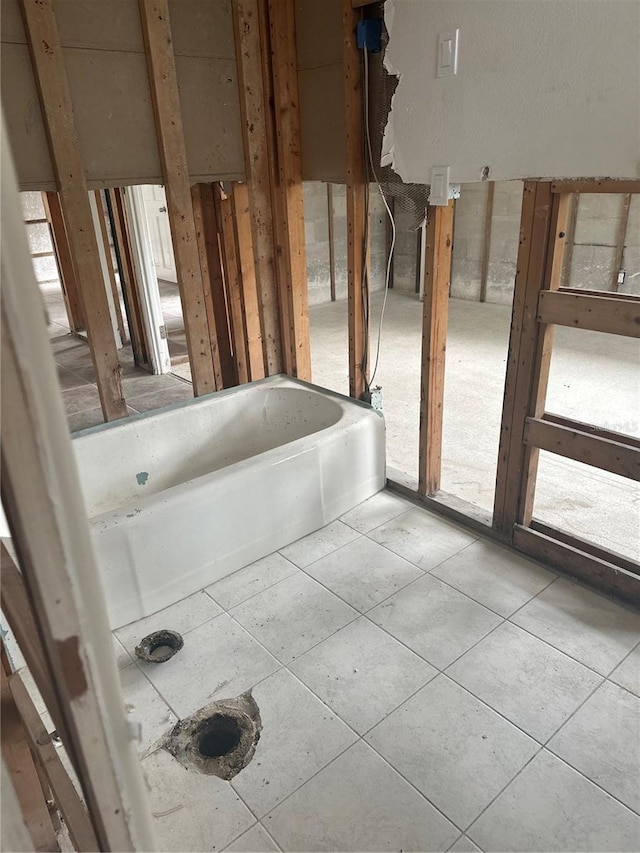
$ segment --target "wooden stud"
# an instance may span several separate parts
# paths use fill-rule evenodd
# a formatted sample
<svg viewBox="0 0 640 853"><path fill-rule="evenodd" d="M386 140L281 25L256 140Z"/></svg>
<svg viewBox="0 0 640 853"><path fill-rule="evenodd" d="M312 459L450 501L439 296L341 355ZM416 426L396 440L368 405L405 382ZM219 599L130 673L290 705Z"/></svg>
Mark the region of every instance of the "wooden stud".
<svg viewBox="0 0 640 853"><path fill-rule="evenodd" d="M490 257L492 227L495 190L495 181L490 181L488 185L485 215L485 221L484 238L481 265L480 296L480 302L486 302L487 294L489 265Z"/></svg>
<svg viewBox="0 0 640 853"><path fill-rule="evenodd" d="M541 418L526 418L524 438L525 444L634 480L640 480L640 450L632 445L602 437L576 429L553 423Z"/></svg>
<svg viewBox="0 0 640 853"><path fill-rule="evenodd" d="M418 493L425 495L433 495L439 490L441 477L442 433L446 345L448 318L448 305L451 273L452 239L454 204L453 199L447 206L429 207L427 216L422 339L420 424L419 445L419 474Z"/></svg>
<svg viewBox="0 0 640 853"><path fill-rule="evenodd" d="M636 605L640 604L640 581L638 576L620 567L610 560L597 557L585 551L558 541L540 532L517 524L514 529L513 540L514 547L528 556L540 561L599 588L607 593L621 598Z"/></svg>
<svg viewBox="0 0 640 853"><path fill-rule="evenodd" d="M530 529L556 540L575 549L610 563L632 574L640 575L640 563L621 554L601 547L584 539L534 519L531 523Z"/></svg>
<svg viewBox="0 0 640 853"><path fill-rule="evenodd" d="M252 238L255 256L255 275L260 307L265 368L267 375L277 374L283 370L283 349L280 330L274 228L274 213L272 201L272 183L275 173L274 150L275 146L271 100L270 50L268 32L268 20L263 7L266 0L233 0L232 5L245 163L245 174L248 187L251 216Z"/></svg>
<svg viewBox="0 0 640 853"><path fill-rule="evenodd" d="M605 293L601 296L592 296L575 291L571 293L561 292L540 292L537 314L537 318L541 323L554 324L636 338L640 337L640 300L631 298L611 298L611 294Z"/></svg>
<svg viewBox="0 0 640 853"><path fill-rule="evenodd" d="M21 8L53 166L60 197L73 266L80 291L84 316L104 418L109 421L128 416L122 389L121 374L102 271L99 260L97 239L93 225L79 140L75 126L73 108L52 0L19 0Z"/></svg>
<svg viewBox="0 0 640 853"><path fill-rule="evenodd" d="M62 734L64 730L64 722L58 704L57 696L48 676L44 663L44 654L25 587L24 580L12 557L4 544L0 544L1 564L0 598L2 610L15 637L37 687L50 713L56 727Z"/></svg>
<svg viewBox="0 0 640 853"><path fill-rule="evenodd" d="M493 526L509 541L518 515L519 498L524 462L523 436L525 419L529 414L529 402L535 369L536 351L539 330L536 318L536 309L539 293L544 284L546 258L551 222L551 195L549 182L526 181L524 185L519 246L515 284L499 447L493 519Z"/></svg>
<svg viewBox="0 0 640 853"><path fill-rule="evenodd" d="M531 364L532 370L530 377L530 395L524 423L518 420L517 426L524 444L521 492L517 512L517 522L528 526L532 518L540 449L525 442L526 417L540 418L544 415L555 327L541 322L538 327L536 340ZM552 196L547 254L544 260L543 287L545 292L557 290L561 283L567 224L570 211L570 195Z"/></svg>
<svg viewBox="0 0 640 853"><path fill-rule="evenodd" d="M574 193L640 193L640 180L624 180L609 179L605 180L578 180L556 181L551 182L551 192L555 194Z"/></svg>
<svg viewBox="0 0 640 853"><path fill-rule="evenodd" d="M567 224L566 240L562 276L562 280L563 286L570 286L573 253L575 242L575 234L579 207L580 197L579 193L572 193L570 199L570 211Z"/></svg>
<svg viewBox="0 0 640 853"><path fill-rule="evenodd" d="M346 176L348 318L349 350L349 395L360 400L368 385L368 369L367 364L368 350L365 320L369 313L369 296L364 276L365 252L365 202L366 184L363 157L362 90L360 62L362 57L356 43L356 26L361 16L352 8L351 0L343 0L343 18L345 102Z"/></svg>
<svg viewBox="0 0 640 853"><path fill-rule="evenodd" d="M336 278L335 259L334 226L333 183L327 183L327 203L328 225L329 260L330 274L330 298L332 302L336 302Z"/></svg>
<svg viewBox="0 0 640 853"><path fill-rule="evenodd" d="M614 293L610 291L594 290L584 289L580 288L577 293L581 295L610 300L623 300L633 302L640 302L640 296L632 294ZM560 287L557 292L563 293L567 293L572 295L576 295L576 288Z"/></svg>
<svg viewBox="0 0 640 853"><path fill-rule="evenodd" d="M233 355L236 374L236 383L242 384L249 381L249 373L246 340L247 340L242 299L242 290L234 221L232 200L218 183L215 188L216 213L221 230L221 251L223 262L225 288L233 345Z"/></svg>
<svg viewBox="0 0 640 853"><path fill-rule="evenodd" d="M59 273L60 280L65 300L70 329L74 332L82 331L85 327L85 323L81 297L72 260L68 237L63 217L59 195L55 192L42 192L42 198L49 225Z"/></svg>
<svg viewBox="0 0 640 853"><path fill-rule="evenodd" d="M220 258L219 246L212 185L201 183L191 187L192 202L204 292L206 313L213 361L216 391L234 384L234 375L230 341L224 296L224 289ZM216 313L216 306L222 294L223 311L221 315Z"/></svg>
<svg viewBox="0 0 640 853"><path fill-rule="evenodd" d="M155 122L178 282L182 305L186 338L195 397L215 390L215 379L204 292L191 195L170 22L168 0L139 0L139 5Z"/></svg>
<svg viewBox="0 0 640 853"><path fill-rule="evenodd" d="M109 236L103 204L102 192L97 189L94 193L101 236L103 242L110 287L112 293L117 325L123 343L128 340L128 336L123 317L121 307L120 296L117 285Z"/></svg>
<svg viewBox="0 0 640 853"><path fill-rule="evenodd" d="M91 851L99 849L97 840L84 805L77 793L73 783L63 765L47 731L28 693L19 673L15 673L8 678L10 691L23 723L32 752L38 759L43 769L55 802L63 817L75 849L79 851Z"/></svg>
<svg viewBox="0 0 640 853"><path fill-rule="evenodd" d="M545 411L541 419L552 424L557 424L570 430L574 430L614 442L620 442L640 450L640 438L630 435L611 430L605 429L592 424L561 416Z"/></svg>
<svg viewBox="0 0 640 853"><path fill-rule="evenodd" d="M388 215L385 218L385 256L387 261L392 250L393 240L393 229L391 219ZM394 289L394 277L395 255L393 255L389 268L389 276L388 289ZM393 196L390 196L387 200L391 213L391 217L395 219L395 200Z"/></svg>
<svg viewBox="0 0 640 853"><path fill-rule="evenodd" d="M424 273L423 264L423 228L421 227L415 231L416 239L415 262L414 289L415 294L420 294L422 290Z"/></svg>
<svg viewBox="0 0 640 853"><path fill-rule="evenodd" d="M2 746L2 757L9 771L20 806L25 824L31 836L35 851L59 851L57 839L31 752L26 732L10 690L8 677L4 665L0 667L1 689L0 696L2 725L0 731Z"/></svg>
<svg viewBox="0 0 640 853"><path fill-rule="evenodd" d="M281 233L284 239L285 279L278 282L281 293L280 304L287 301L288 317L283 316L281 322L289 322L292 374L306 381L311 381L311 364L306 254L300 125L294 0L269 0L269 5L275 124L277 144L278 188L281 198L278 213L281 217Z"/></svg>
<svg viewBox="0 0 640 853"><path fill-rule="evenodd" d="M245 183L233 182L231 192L232 208L238 254L242 300L246 333L246 348L248 359L249 376L252 381L264 378L266 374L265 369L258 296L256 280L248 187Z"/></svg>
<svg viewBox="0 0 640 853"><path fill-rule="evenodd" d="M618 292L618 275L622 267L627 231L630 207L632 195L627 193L622 200L620 219L616 236L616 251L614 260L611 284L611 291Z"/></svg>
<svg viewBox="0 0 640 853"><path fill-rule="evenodd" d="M106 191L111 203L113 213L114 233L114 240L119 253L122 275L121 286L127 310L129 333L133 351L135 363L140 366L148 366L150 361L149 354L149 344L143 319L140 286L137 275L122 188L115 188Z"/></svg>

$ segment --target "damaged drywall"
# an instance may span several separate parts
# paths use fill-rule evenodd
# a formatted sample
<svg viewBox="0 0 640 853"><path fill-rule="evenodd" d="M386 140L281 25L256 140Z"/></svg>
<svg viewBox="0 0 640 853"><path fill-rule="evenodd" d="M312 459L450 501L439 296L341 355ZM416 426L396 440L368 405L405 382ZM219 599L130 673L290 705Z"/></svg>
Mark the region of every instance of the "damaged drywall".
<svg viewBox="0 0 640 853"><path fill-rule="evenodd" d="M481 181L483 168L489 164L493 181L537 177L597 177L634 178L640 176L640 78L638 74L638 45L640 41L640 6L636 0L520 0L386 0L385 23L390 36L384 66L400 78L385 131L382 162L389 163L405 182L430 183L433 166L450 166L452 183ZM455 76L437 78L438 34L459 29L458 71Z"/></svg>

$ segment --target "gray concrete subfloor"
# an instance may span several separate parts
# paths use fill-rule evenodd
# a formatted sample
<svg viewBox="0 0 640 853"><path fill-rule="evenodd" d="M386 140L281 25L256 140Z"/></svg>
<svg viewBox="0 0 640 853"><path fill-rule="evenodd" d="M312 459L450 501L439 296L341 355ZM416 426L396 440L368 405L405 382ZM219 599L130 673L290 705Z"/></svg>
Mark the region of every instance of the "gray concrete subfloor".
<svg viewBox="0 0 640 853"><path fill-rule="evenodd" d="M445 383L442 489L486 510L492 511L511 310L506 306L451 299L450 304ZM636 436L640 434L640 378L638 372L640 344L628 338L558 327L556 333L547 400L547 411ZM634 482L545 452L541 456L534 514L540 520L635 559L640 559L640 492ZM390 291L384 320L379 365L374 384L382 384L387 433L387 464L417 478L420 386L421 305L416 296ZM311 308L312 369L314 383L348 394L347 302L333 302ZM382 294L375 294L372 301L372 356L374 360Z"/></svg>

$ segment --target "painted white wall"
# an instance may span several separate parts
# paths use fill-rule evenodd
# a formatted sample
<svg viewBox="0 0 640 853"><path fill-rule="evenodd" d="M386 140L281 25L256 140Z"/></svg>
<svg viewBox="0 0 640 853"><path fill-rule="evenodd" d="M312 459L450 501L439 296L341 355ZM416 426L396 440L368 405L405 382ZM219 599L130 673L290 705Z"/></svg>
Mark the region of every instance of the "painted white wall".
<svg viewBox="0 0 640 853"><path fill-rule="evenodd" d="M386 0L385 21L391 35L385 59L389 71L400 76L386 132L384 148L395 170L407 182L429 183L432 166L450 166L452 183L480 181L482 167L490 165L493 180L535 177L600 177L633 178L640 176L640 2L636 0ZM438 33L460 27L458 76L436 78Z"/></svg>

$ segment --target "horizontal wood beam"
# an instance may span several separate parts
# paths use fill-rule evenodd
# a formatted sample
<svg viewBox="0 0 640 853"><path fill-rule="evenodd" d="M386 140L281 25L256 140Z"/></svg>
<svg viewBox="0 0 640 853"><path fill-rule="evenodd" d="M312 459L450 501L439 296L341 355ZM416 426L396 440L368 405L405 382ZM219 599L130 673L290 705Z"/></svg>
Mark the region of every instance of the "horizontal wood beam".
<svg viewBox="0 0 640 853"><path fill-rule="evenodd" d="M626 300L627 301L640 303L640 296L632 294L619 293L615 292L599 290L592 290L573 287L563 287L558 288L558 292L582 296L592 296L597 298Z"/></svg>
<svg viewBox="0 0 640 853"><path fill-rule="evenodd" d="M640 480L640 450L629 445L540 419L528 417L526 421L524 437L525 444L634 480Z"/></svg>
<svg viewBox="0 0 640 853"><path fill-rule="evenodd" d="M537 318L539 322L626 336L636 338L640 337L640 302L636 300L627 300L610 297L594 297L575 293L544 291L539 295Z"/></svg>
<svg viewBox="0 0 640 853"><path fill-rule="evenodd" d="M531 529L547 536L604 561L611 563L633 574L640 575L640 563L614 551L600 547L591 542L544 523L537 519L532 519L530 526Z"/></svg>
<svg viewBox="0 0 640 853"><path fill-rule="evenodd" d="M577 180L557 181L551 182L551 193L640 193L640 180L621 180L609 179L607 180Z"/></svg>
<svg viewBox="0 0 640 853"><path fill-rule="evenodd" d="M613 563L566 544L537 531L515 524L513 536L513 545L521 552L608 593L637 605L640 604L640 578L635 574L621 568Z"/></svg>
<svg viewBox="0 0 640 853"><path fill-rule="evenodd" d="M592 424L587 423L568 418L551 413L545 412L542 417L542 420L586 433L588 435L606 439L628 445L634 448L640 449L640 438L620 432L604 429Z"/></svg>

